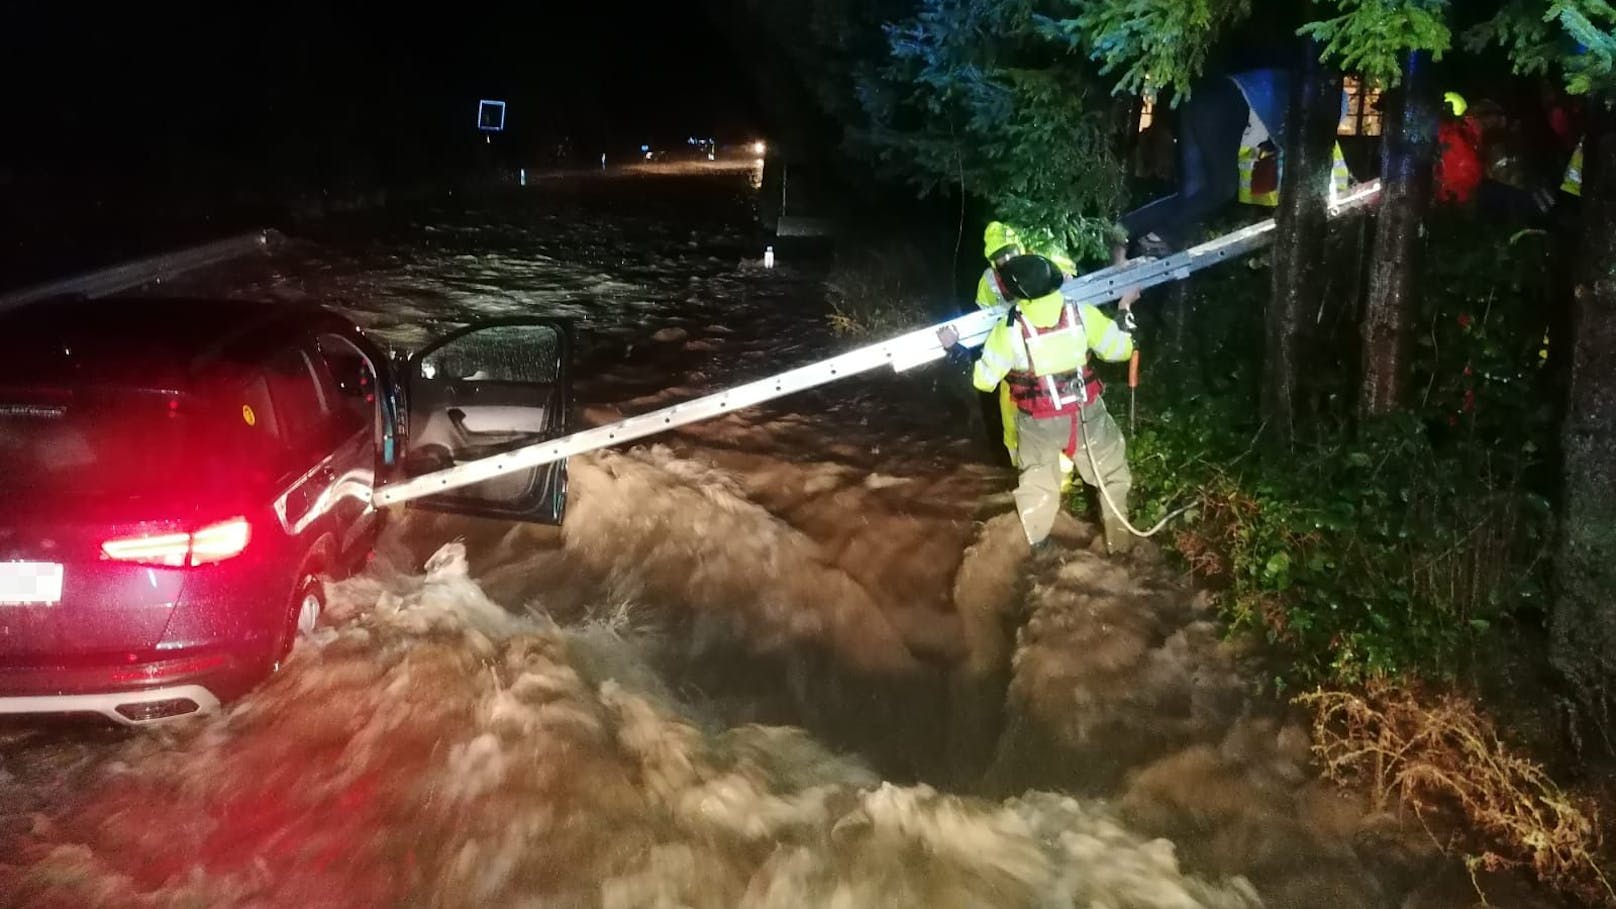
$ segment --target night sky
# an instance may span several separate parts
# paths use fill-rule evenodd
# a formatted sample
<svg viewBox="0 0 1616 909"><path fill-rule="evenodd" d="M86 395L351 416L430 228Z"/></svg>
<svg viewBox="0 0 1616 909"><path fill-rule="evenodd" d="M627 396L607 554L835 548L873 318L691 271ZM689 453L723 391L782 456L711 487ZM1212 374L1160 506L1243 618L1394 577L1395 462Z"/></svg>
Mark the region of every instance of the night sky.
<svg viewBox="0 0 1616 909"><path fill-rule="evenodd" d="M0 48L0 180L26 174L66 174L117 168L158 178L238 166L266 174L283 169L354 170L414 167L480 140L475 129L476 100L485 96L508 100L508 133L499 139L507 153L533 154L567 134L577 146L627 147L702 133L743 141L756 132L756 101L703 3L530 2L522 4L438 3L406 15L403 4L370 7L284 4L148 5L47 5L7 11Z"/></svg>

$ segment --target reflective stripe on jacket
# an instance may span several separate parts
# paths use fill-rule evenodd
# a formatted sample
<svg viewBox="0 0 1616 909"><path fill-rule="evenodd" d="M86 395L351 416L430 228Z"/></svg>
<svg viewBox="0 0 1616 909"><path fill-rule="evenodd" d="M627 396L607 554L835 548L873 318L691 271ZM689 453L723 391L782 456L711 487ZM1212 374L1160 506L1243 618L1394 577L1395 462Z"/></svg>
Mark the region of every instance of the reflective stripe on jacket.
<svg viewBox="0 0 1616 909"><path fill-rule="evenodd" d="M1239 180L1238 199L1241 203L1275 207L1279 204L1279 189L1283 171L1283 155L1278 153L1265 154L1261 147L1241 148L1238 154ZM1344 196L1349 188L1351 176L1338 142L1333 149L1330 193L1332 200Z"/></svg>
<svg viewBox="0 0 1616 909"><path fill-rule="evenodd" d="M985 270L978 283L975 301L979 308L988 309L1011 301L1004 290L995 270L990 267Z"/></svg>

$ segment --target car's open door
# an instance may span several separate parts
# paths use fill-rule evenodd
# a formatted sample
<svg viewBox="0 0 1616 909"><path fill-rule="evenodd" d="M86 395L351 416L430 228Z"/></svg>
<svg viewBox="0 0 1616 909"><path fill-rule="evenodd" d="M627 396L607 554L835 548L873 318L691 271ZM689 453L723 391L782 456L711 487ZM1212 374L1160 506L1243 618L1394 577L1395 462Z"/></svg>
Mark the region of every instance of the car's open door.
<svg viewBox="0 0 1616 909"><path fill-rule="evenodd" d="M563 435L568 431L570 331L568 324L554 320L508 319L474 324L447 335L408 359L404 379L409 431L403 470L411 477ZM415 507L497 518L559 524L564 516L566 493L566 462L562 460L413 501Z"/></svg>

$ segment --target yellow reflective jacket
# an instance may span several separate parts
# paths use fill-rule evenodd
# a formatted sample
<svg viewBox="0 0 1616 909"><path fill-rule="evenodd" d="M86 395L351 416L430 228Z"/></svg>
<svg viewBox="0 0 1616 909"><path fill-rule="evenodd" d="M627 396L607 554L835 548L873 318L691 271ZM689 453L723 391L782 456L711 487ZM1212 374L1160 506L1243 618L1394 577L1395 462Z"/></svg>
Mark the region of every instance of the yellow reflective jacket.
<svg viewBox="0 0 1616 909"><path fill-rule="evenodd" d="M1582 192L1583 145L1580 141L1571 158L1566 171L1561 188L1566 193L1580 197Z"/></svg>
<svg viewBox="0 0 1616 909"><path fill-rule="evenodd" d="M975 297L975 301L979 308L990 308L1011 301L1003 293L1000 288L993 268L989 267L983 273L979 281Z"/></svg>
<svg viewBox="0 0 1616 909"><path fill-rule="evenodd" d="M1020 303L1018 318L997 324L986 340L973 372L973 383L980 391L991 391L1011 373L1022 373L1038 379L1049 377L1070 377L1081 388L1083 368L1091 351L1102 360L1114 362L1126 361L1133 353L1132 337L1091 304L1068 305L1058 292L1038 299ZM1065 321L1068 330L1047 332Z"/></svg>
<svg viewBox="0 0 1616 909"><path fill-rule="evenodd" d="M1238 199L1241 203L1277 207L1279 200L1279 181L1282 174L1283 157L1276 154L1273 188L1260 191L1254 190L1254 180L1259 161L1263 159L1262 150L1257 147L1240 148L1237 160L1239 171L1239 182ZM1349 190L1351 176L1341 148L1338 142L1334 147L1330 190L1332 199L1339 198Z"/></svg>

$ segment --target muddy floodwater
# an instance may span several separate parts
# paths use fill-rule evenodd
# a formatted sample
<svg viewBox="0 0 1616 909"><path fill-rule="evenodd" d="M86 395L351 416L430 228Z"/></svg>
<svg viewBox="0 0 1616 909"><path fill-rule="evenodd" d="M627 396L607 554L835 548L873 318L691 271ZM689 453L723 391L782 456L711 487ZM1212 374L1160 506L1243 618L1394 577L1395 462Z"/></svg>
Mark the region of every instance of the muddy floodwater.
<svg viewBox="0 0 1616 909"><path fill-rule="evenodd" d="M565 526L512 525L409 510L395 517L364 574L329 582L326 621L263 686L216 717L142 732L9 726L0 732L0 907L1107 907L1465 907L1477 900L1464 874L1438 858L1429 838L1313 779L1306 727L1254 695L1245 655L1222 640L1201 597L1156 558L1116 563L1090 551L1095 530L1079 518L1061 522L1059 550L1032 558L1009 506L1012 477L970 422L974 403L943 368L865 376L573 462ZM160 292L329 303L403 350L477 317L525 314L568 316L579 330L574 393L579 423L601 423L806 362L846 345L826 330L822 268L789 260L765 272L748 172L554 180L499 199L332 226L288 239L274 254L194 274Z"/></svg>

